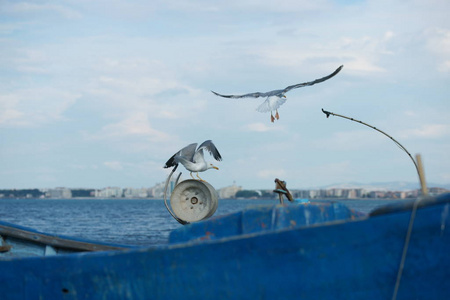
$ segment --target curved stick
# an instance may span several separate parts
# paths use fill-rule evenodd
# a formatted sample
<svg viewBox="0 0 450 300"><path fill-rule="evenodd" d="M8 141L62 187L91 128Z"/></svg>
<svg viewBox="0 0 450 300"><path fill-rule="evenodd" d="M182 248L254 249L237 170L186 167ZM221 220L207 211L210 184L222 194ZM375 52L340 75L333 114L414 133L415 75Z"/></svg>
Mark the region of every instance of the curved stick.
<svg viewBox="0 0 450 300"><path fill-rule="evenodd" d="M171 178L176 169L177 169L178 165L176 165L172 170L167 179L166 179L164 191L164 203L168 211L176 221L183 225L189 224L189 222L184 221L178 218L170 209L167 203L167 188ZM175 187L178 183L178 181L181 175L181 171L175 182Z"/></svg>
<svg viewBox="0 0 450 300"><path fill-rule="evenodd" d="M419 177L420 180L421 178L421 173L417 164L413 157L411 155L404 146L399 143L399 142L389 135L383 131L373 126L356 119L337 114L336 114L332 112L326 111L322 108L322 112L326 115L327 119L330 115L341 117L362 124L371 128L383 134L389 138L401 149L410 157L415 167Z"/></svg>

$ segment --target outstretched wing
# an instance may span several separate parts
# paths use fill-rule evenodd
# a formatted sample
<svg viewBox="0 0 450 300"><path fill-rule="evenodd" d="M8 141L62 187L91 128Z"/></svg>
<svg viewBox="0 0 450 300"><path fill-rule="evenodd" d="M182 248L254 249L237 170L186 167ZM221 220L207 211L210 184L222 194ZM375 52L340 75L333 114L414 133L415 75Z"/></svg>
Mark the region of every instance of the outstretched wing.
<svg viewBox="0 0 450 300"><path fill-rule="evenodd" d="M341 66L334 71L334 72L329 75L319 79L314 80L314 81L297 84L286 87L283 92L285 93L293 89L302 87L306 86L310 86L327 80L333 77L339 73L343 67L343 65L341 65Z"/></svg>
<svg viewBox="0 0 450 300"><path fill-rule="evenodd" d="M270 92L268 93L262 93L258 92L250 93L242 95L224 95L217 93L213 91L210 91L213 93L218 96L226 98L251 98L266 97L268 96Z"/></svg>
<svg viewBox="0 0 450 300"><path fill-rule="evenodd" d="M178 162L175 161L175 157L178 156L180 156L189 161L193 161L192 160L194 156L197 144L198 143L193 143L185 147L173 155L165 164L164 168L168 168L173 167L178 165Z"/></svg>
<svg viewBox="0 0 450 300"><path fill-rule="evenodd" d="M222 160L222 158L219 152L211 140L208 140L204 142L198 147L197 152L199 152L204 149L205 149L213 156L215 160L220 161Z"/></svg>

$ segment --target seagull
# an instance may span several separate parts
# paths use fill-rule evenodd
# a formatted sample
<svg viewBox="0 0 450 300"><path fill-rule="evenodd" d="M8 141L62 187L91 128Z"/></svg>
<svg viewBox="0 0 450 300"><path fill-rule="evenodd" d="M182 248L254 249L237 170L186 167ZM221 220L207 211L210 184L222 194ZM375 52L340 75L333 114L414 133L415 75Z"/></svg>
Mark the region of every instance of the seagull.
<svg viewBox="0 0 450 300"><path fill-rule="evenodd" d="M165 164L164 168L176 167L180 163L189 171L192 178L195 179L192 173L195 172L198 179L204 181L198 174L198 172L202 172L212 168L217 170L219 168L210 163L207 163L204 158L204 149L208 151L214 158L215 160L219 161L223 160L219 152L211 140L205 140L197 149L197 143L193 143L185 147L173 155Z"/></svg>
<svg viewBox="0 0 450 300"><path fill-rule="evenodd" d="M342 65L329 75L319 79L309 82L302 83L289 86L283 89L275 90L263 93L259 92L250 93L241 95L224 95L211 91L213 93L218 96L228 98L239 98L254 97L252 98L266 97L266 100L262 104L258 106L256 110L260 112L271 112L271 122L275 122L274 121L276 117L277 121L279 118L278 108L287 101L285 94L291 90L302 87L309 86L325 81L331 78L340 72L344 65ZM275 117L273 115L273 111L276 111Z"/></svg>

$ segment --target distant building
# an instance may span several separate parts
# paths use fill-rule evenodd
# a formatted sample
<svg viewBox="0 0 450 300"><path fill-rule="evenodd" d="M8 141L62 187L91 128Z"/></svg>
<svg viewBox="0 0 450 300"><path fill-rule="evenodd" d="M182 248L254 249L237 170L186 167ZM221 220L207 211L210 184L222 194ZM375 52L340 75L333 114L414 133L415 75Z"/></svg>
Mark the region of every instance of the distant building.
<svg viewBox="0 0 450 300"><path fill-rule="evenodd" d="M123 189L118 187L108 187L101 190L96 190L95 193L95 197L98 198L119 198L123 196Z"/></svg>
<svg viewBox="0 0 450 300"><path fill-rule="evenodd" d="M432 194L432 196L441 194L450 192L449 190L443 188L435 187L430 187L432 188L428 188L428 191L431 196Z"/></svg>
<svg viewBox="0 0 450 300"><path fill-rule="evenodd" d="M238 192L242 190L242 188L241 186L237 186L234 181L233 185L226 187L222 188L218 190L219 198L225 199L230 198L235 198L237 192Z"/></svg>
<svg viewBox="0 0 450 300"><path fill-rule="evenodd" d="M140 189L132 188L126 188L123 193L123 197L128 198L147 198L148 196L148 189L144 188L138 188Z"/></svg>
<svg viewBox="0 0 450 300"><path fill-rule="evenodd" d="M68 198L72 198L72 194L70 189L62 187L57 187L59 188L51 189L47 190L46 195L46 197L53 198L64 198L62 199Z"/></svg>
<svg viewBox="0 0 450 300"><path fill-rule="evenodd" d="M165 181L160 183L159 183L149 189L149 197L152 197L158 199L163 199L164 197L164 190L166 182ZM176 177L172 177L169 183L168 182L167 193L167 197L169 198L171 194L171 193L175 187L175 185ZM184 180L180 179L179 182L183 181Z"/></svg>

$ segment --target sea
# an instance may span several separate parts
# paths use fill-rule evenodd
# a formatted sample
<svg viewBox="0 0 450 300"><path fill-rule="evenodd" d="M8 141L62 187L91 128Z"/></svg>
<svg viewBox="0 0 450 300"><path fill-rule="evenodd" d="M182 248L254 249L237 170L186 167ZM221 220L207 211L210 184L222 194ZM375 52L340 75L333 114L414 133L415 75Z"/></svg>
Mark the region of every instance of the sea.
<svg viewBox="0 0 450 300"><path fill-rule="evenodd" d="M182 226L170 215L165 206L163 200L149 199L89 199L0 199L0 220L34 229L46 233L68 236L109 243L125 245L150 246L166 244L171 231ZM277 204L277 200L250 200L220 199L218 207L214 216L224 215L257 205L272 204ZM377 207L399 201L400 200L350 200L340 199L332 201L345 204L350 208L365 213L369 213ZM311 200L311 202L326 202L331 200Z"/></svg>

